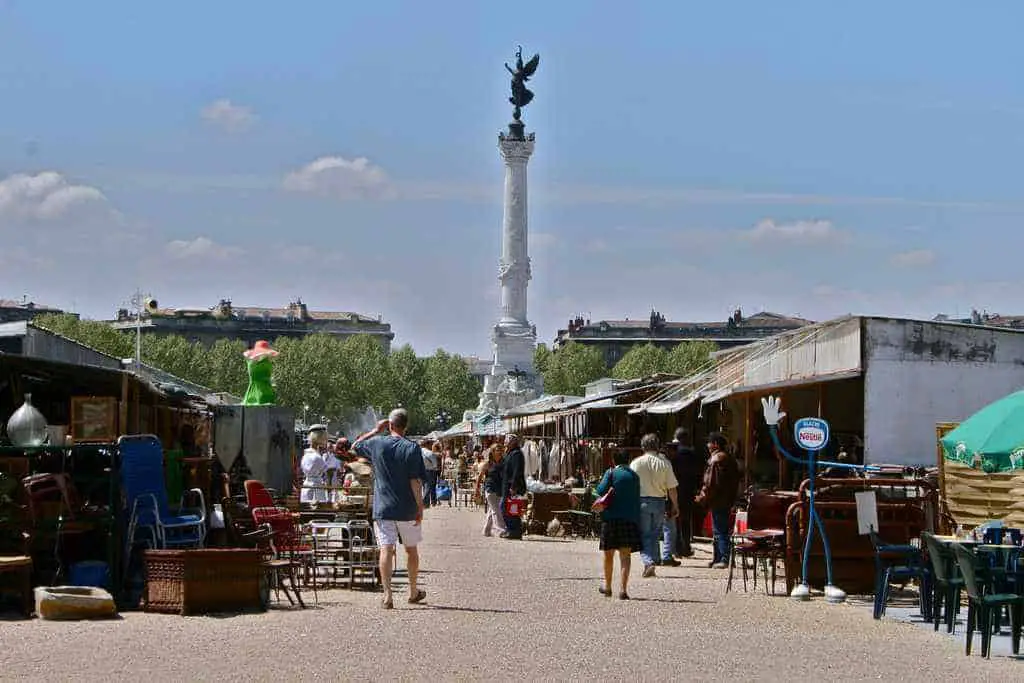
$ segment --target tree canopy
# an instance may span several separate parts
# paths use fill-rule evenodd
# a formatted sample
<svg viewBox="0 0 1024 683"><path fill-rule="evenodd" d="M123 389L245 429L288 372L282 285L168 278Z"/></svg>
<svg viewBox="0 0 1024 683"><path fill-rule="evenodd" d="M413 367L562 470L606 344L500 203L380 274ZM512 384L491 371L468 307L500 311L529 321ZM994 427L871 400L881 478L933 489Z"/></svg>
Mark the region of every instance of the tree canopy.
<svg viewBox="0 0 1024 683"><path fill-rule="evenodd" d="M716 345L709 341L681 342L668 352L650 343L630 349L618 362L612 370L612 376L622 380L642 378L661 373L685 376L692 375L708 364L710 353L717 349Z"/></svg>
<svg viewBox="0 0 1024 683"><path fill-rule="evenodd" d="M343 340L327 334L315 334L300 338L279 338L271 343L280 354L276 359L273 378L279 404L293 408L300 416L308 405L308 415L345 421L368 408L383 410L401 405L410 411L410 432L425 433L437 428L436 418L440 412L449 414L450 424L460 420L464 411L476 406L480 387L463 358L438 349L431 357L420 358L408 344L389 354L370 335L356 335ZM208 348L175 335L142 334L142 361L174 375L215 391L241 396L248 385L243 342L221 339ZM135 356L134 333L119 331L100 321L80 320L72 315L49 314L36 317L34 324L121 359Z"/></svg>
<svg viewBox="0 0 1024 683"><path fill-rule="evenodd" d="M543 344L538 345L535 355L535 366L543 379L545 392L554 395L560 394L582 396L585 384L606 376L608 371L601 353L598 349L573 342L569 343L552 352Z"/></svg>

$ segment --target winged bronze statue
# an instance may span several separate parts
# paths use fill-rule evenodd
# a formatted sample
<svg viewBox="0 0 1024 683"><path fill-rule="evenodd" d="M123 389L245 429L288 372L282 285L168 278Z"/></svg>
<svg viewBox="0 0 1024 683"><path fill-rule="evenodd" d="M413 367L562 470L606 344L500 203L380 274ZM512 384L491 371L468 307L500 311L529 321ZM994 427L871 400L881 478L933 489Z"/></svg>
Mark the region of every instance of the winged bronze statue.
<svg viewBox="0 0 1024 683"><path fill-rule="evenodd" d="M540 57L537 53L528 61L523 63L522 49L519 45L516 54L515 70L505 62L505 67L512 76L511 83L511 90L512 94L508 101L514 106L513 118L518 122L521 117L521 108L527 106L532 100L535 94L526 87L526 83L535 73L539 64Z"/></svg>

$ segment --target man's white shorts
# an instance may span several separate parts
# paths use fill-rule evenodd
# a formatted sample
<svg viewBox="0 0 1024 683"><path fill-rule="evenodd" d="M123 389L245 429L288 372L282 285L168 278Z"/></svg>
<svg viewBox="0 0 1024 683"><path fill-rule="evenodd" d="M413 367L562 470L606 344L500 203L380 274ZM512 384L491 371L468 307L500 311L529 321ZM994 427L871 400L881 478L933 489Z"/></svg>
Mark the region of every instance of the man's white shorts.
<svg viewBox="0 0 1024 683"><path fill-rule="evenodd" d="M417 524L413 521L374 520L375 530L378 546L396 546L400 539L402 545L407 548L417 547L422 540L422 524Z"/></svg>

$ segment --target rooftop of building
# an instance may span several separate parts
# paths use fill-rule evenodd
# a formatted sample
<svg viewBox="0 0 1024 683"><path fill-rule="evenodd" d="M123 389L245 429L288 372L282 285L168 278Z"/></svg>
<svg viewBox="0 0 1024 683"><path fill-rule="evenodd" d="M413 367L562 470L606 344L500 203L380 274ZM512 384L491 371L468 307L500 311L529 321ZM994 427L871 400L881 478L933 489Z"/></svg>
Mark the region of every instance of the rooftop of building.
<svg viewBox="0 0 1024 683"><path fill-rule="evenodd" d="M161 307L155 299L147 299L143 317L153 319L162 318L212 320L256 320L302 322L348 322L368 324L383 324L381 315L375 317L353 312L339 311L321 311L309 310L306 304L300 299L296 299L284 307L238 306L228 299L222 299L217 305L210 307ZM117 321L127 321L134 320L134 312L126 308L117 310Z"/></svg>
<svg viewBox="0 0 1024 683"><path fill-rule="evenodd" d="M969 316L963 317L957 315L939 314L934 317L932 321L939 322L954 322L963 324L978 325L997 327L1024 327L1024 315L1003 315L996 313L990 313L986 310L980 311L974 308Z"/></svg>
<svg viewBox="0 0 1024 683"><path fill-rule="evenodd" d="M729 318L720 321L698 322L668 321L659 311L653 310L647 319L602 320L592 321L579 316L569 321L567 328L558 331L559 336L589 331L601 331L605 329L623 329L671 331L676 330L682 331L697 329L711 330L758 329L766 328L783 330L796 328L812 324L813 321L766 311L760 312L750 316L744 317L741 310L737 309Z"/></svg>
<svg viewBox="0 0 1024 683"><path fill-rule="evenodd" d="M51 306L30 301L27 297L23 297L19 300L0 298L0 308L7 309L21 309L42 312L63 312L59 309Z"/></svg>

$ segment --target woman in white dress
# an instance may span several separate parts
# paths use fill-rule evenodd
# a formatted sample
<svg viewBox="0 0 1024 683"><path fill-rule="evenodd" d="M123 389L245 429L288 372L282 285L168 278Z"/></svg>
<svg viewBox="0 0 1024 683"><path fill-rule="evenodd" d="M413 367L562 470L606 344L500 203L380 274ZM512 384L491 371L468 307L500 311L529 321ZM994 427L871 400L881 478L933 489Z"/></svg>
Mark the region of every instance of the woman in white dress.
<svg viewBox="0 0 1024 683"><path fill-rule="evenodd" d="M309 430L309 447L305 449L303 456L300 462L300 468L304 476L303 485L300 494L300 502L313 504L327 502L329 498L328 493L324 487L326 483L325 478L327 470L327 464L322 452L328 442L326 427L322 425L314 425Z"/></svg>

